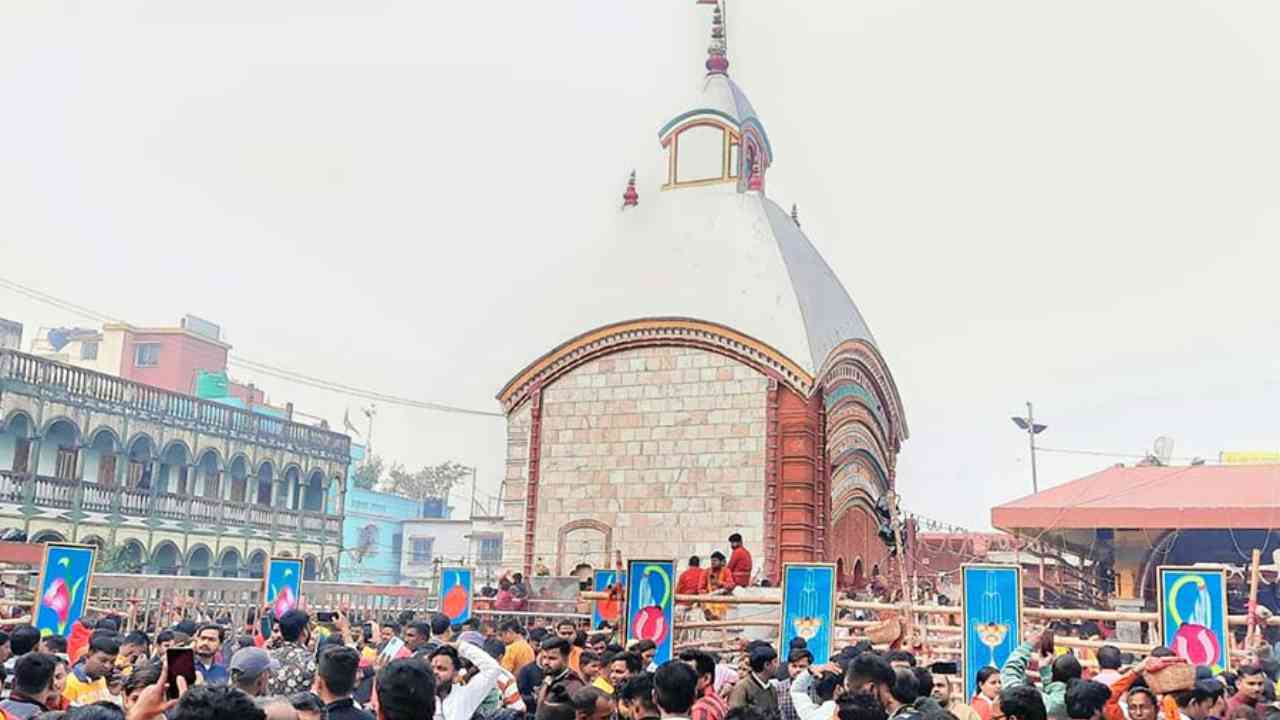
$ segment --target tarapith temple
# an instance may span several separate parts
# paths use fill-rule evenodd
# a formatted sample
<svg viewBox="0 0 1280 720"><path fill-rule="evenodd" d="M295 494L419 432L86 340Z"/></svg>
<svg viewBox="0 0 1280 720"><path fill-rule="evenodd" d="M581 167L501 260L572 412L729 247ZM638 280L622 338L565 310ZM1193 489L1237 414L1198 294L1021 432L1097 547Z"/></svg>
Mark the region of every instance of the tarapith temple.
<svg viewBox="0 0 1280 720"><path fill-rule="evenodd" d="M783 561L836 562L844 585L857 584L887 568L888 548L878 535L877 501L894 487L896 457L909 432L895 382L867 323L839 279L804 233L794 213L786 211L766 193L775 155L762 119L730 75L722 16L716 6L705 70L691 99L661 124L657 140L661 159L619 189L619 211L599 235L601 280L565 307L541 307L561 300L533 297L539 313L558 312L580 324L578 336L546 338L546 352L519 371L499 392L508 427L507 469L503 485L504 561L512 569L529 573L539 564L562 576L582 565L611 566L615 549L626 558L684 559L728 548L726 536L738 531L755 557L755 576L777 582Z"/></svg>

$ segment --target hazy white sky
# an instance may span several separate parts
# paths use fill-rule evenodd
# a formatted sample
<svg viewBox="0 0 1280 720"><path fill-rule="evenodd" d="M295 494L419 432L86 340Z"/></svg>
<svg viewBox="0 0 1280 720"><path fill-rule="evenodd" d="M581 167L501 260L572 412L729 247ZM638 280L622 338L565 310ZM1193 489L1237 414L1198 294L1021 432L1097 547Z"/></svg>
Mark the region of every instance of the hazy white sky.
<svg viewBox="0 0 1280 720"><path fill-rule="evenodd" d="M536 291L538 275L574 264L616 210L627 169L649 164L658 151L656 131L700 79L710 16L690 0L504 2L13 0L0 8L0 274L135 323L171 324L188 311L222 324L240 355L317 376L422 399L496 410L495 392L533 356L564 339L523 321L526 308L589 299L610 268L584 268L576 284ZM1049 447L1140 453L1161 433L1175 437L1177 456L1278 447L1280 296L1280 3L1174 0L733 2L729 10L731 71L763 118L777 155L768 192L785 207L798 202L803 224L866 315L899 384L912 434L901 454L898 479L910 509L957 524L985 527L991 506L1030 491L1026 438L1007 419L1034 399ZM386 407L381 409L373 441L379 452L411 465L453 459L480 467L482 492L496 493L504 462L504 422ZM269 389L270 398L337 422L355 400L239 371ZM0 315L35 327L89 322L0 290ZM1079 477L1119 458L1042 454L1041 486Z"/></svg>

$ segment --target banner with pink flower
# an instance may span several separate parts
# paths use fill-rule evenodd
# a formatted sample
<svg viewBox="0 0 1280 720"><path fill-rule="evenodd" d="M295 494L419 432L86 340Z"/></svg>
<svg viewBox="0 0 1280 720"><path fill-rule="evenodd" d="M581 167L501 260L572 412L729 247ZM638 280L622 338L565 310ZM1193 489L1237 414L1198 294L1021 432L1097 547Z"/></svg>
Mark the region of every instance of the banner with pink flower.
<svg viewBox="0 0 1280 720"><path fill-rule="evenodd" d="M268 561L264 576L265 589L264 593L265 603L272 609L274 617L279 618L290 610L298 608L301 600L303 561L295 558L273 557Z"/></svg>
<svg viewBox="0 0 1280 720"><path fill-rule="evenodd" d="M34 624L42 635L68 636L76 623L85 613L95 560L96 547L92 546L57 543L47 543L45 549L40 579L33 609Z"/></svg>

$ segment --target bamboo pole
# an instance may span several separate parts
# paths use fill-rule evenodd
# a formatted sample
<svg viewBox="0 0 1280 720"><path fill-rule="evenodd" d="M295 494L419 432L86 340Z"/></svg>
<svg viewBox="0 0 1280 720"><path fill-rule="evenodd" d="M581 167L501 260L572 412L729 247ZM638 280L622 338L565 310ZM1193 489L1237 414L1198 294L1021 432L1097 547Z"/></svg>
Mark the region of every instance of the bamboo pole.
<svg viewBox="0 0 1280 720"><path fill-rule="evenodd" d="M1255 548L1252 552L1250 568L1250 575L1249 594L1247 606L1247 628L1244 643L1245 649L1253 647L1254 636L1256 624L1257 601L1260 572L1261 549Z"/></svg>
<svg viewBox="0 0 1280 720"><path fill-rule="evenodd" d="M777 621L741 619L743 620L725 620L682 622L678 621L674 623L674 629L678 631L699 629L716 628L751 627L768 627L777 628L779 624Z"/></svg>
<svg viewBox="0 0 1280 720"><path fill-rule="evenodd" d="M1023 607L1023 616L1044 619L1054 619L1073 620L1082 618L1086 619L1110 621L1153 622L1158 621L1158 614L1153 612L1133 612L1089 610L1030 608Z"/></svg>

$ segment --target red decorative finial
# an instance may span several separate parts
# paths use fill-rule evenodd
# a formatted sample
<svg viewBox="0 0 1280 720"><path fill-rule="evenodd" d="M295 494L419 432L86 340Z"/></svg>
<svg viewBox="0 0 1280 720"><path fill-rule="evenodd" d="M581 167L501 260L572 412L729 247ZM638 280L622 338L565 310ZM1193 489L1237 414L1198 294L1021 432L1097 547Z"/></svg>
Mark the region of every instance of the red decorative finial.
<svg viewBox="0 0 1280 720"><path fill-rule="evenodd" d="M730 63L727 59L727 45L722 11L720 6L717 2L713 12L711 36L711 42L708 48L708 56L705 66L709 74L726 74Z"/></svg>
<svg viewBox="0 0 1280 720"><path fill-rule="evenodd" d="M752 165L752 173L749 180L748 187L749 190L758 191L762 191L763 187L763 178L759 161L757 158Z"/></svg>
<svg viewBox="0 0 1280 720"><path fill-rule="evenodd" d="M623 197L623 208L638 206L638 195L635 186L636 175L634 169L630 174L626 188Z"/></svg>
<svg viewBox="0 0 1280 720"><path fill-rule="evenodd" d="M800 223L798 217L797 207L794 202L791 209L791 218L796 226L799 227Z"/></svg>

